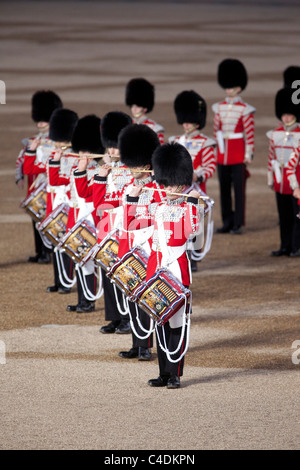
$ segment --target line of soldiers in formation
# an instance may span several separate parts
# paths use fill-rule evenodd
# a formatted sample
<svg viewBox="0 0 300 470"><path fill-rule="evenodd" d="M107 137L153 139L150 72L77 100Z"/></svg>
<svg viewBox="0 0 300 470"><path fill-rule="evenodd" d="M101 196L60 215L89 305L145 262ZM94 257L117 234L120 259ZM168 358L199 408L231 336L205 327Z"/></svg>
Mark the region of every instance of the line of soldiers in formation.
<svg viewBox="0 0 300 470"><path fill-rule="evenodd" d="M37 135L23 141L23 147L16 162L16 183L23 187L25 174L28 181L27 198L43 181L47 183L47 217L64 201L69 205L67 232L81 219L89 219L97 229L97 244L101 243L107 235L117 228L121 231L118 257L121 258L135 246L142 246L148 256L147 279L151 278L160 268L167 267L184 288L189 288L193 271L197 270L197 256L203 249L204 213L200 195L207 194L207 182L217 170L220 190L220 206L223 225L215 231L219 233L241 234L245 221L246 182L254 152L254 119L255 109L241 98L241 92L247 87L248 77L244 64L236 59L225 59L218 66L217 80L226 93L224 100L213 105L214 119L214 138L207 137L202 131L206 123L207 106L205 101L195 90L184 90L174 99L174 110L178 124L182 125L183 134L171 137L166 143L164 128L148 116L155 104L154 86L144 78L134 78L126 84L125 101L130 110L130 115L120 111L110 111L101 118L93 114L79 118L76 112L64 107L61 99L55 92L47 90L37 91L32 98L32 118L38 129ZM275 114L281 123L269 133L268 185L275 191L280 225L280 249L270 252L272 256L298 256L300 244L298 211L300 172L299 158L300 116L299 107L292 99L292 83L300 77L300 67L290 66L283 72L284 84L275 96ZM118 353L125 359L151 360L153 341L150 316L128 301L128 311L120 313L121 295L102 271L106 325L99 330L104 334L132 334L132 349ZM188 341L184 308L180 309L164 325L155 328L158 347L159 377L148 381L149 385L157 387L179 388ZM72 278L73 262L69 256L62 254L62 270L52 248L46 247L33 220L36 255L29 258L29 262L44 263L54 262L54 285L47 287L47 292L69 293L68 280ZM69 312L94 312L96 302L86 295L80 273L76 270L78 304L66 306ZM96 292L97 280L94 263L87 263L82 269L85 283L90 292ZM191 257L187 249L190 239L194 243ZM199 237L203 240L201 244L195 242Z"/></svg>

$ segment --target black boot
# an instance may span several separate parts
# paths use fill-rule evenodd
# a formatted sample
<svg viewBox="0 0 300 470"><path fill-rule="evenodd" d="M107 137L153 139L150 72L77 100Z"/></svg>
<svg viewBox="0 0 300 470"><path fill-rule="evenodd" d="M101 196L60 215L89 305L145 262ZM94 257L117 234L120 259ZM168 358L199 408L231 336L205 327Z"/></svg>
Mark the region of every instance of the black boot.
<svg viewBox="0 0 300 470"><path fill-rule="evenodd" d="M160 376L156 379L152 379L148 381L148 385L149 385L153 387L162 387L167 386L169 378L171 377L167 376Z"/></svg>
<svg viewBox="0 0 300 470"><path fill-rule="evenodd" d="M104 334L112 334L116 332L116 330L120 323L120 320L115 320L117 321L113 321L106 325L101 327L99 331Z"/></svg>

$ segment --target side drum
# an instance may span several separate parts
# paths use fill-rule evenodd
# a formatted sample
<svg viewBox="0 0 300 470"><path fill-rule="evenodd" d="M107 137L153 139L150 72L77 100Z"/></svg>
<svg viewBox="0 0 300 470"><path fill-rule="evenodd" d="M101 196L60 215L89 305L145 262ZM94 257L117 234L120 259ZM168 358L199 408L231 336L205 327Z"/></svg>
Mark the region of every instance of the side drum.
<svg viewBox="0 0 300 470"><path fill-rule="evenodd" d="M118 257L119 241L120 235L118 230L113 230L103 239L101 243L97 243L93 248L88 257L89 258L93 259L96 265L101 267L106 272L108 272L114 264L118 261ZM87 258L83 259L86 263Z"/></svg>
<svg viewBox="0 0 300 470"><path fill-rule="evenodd" d="M66 232L66 228L68 219L69 207L67 204L63 203L56 207L42 222L37 225L37 228L42 234L53 246L57 246L60 242Z"/></svg>
<svg viewBox="0 0 300 470"><path fill-rule="evenodd" d="M171 272L164 268L162 268L147 281L142 283L131 298L131 300L137 303L139 307L143 310L152 318L156 321L159 326L163 325L176 313L185 305L188 312L188 305L190 301L191 291L182 285L182 284Z"/></svg>
<svg viewBox="0 0 300 470"><path fill-rule="evenodd" d="M148 256L144 250L138 246L131 250L126 254L116 263L115 263L107 274L107 277L110 278L111 282L115 283L124 294L130 297L134 294L135 291L141 284L146 278L146 273L148 260Z"/></svg>
<svg viewBox="0 0 300 470"><path fill-rule="evenodd" d="M77 263L81 263L96 243L97 241L97 236L95 227L86 219L82 219L77 222L64 236L61 240L58 246L62 250Z"/></svg>
<svg viewBox="0 0 300 470"><path fill-rule="evenodd" d="M47 206L47 183L43 183L28 195L28 196L20 205L21 208L25 209L25 210L35 222L41 222L45 218Z"/></svg>

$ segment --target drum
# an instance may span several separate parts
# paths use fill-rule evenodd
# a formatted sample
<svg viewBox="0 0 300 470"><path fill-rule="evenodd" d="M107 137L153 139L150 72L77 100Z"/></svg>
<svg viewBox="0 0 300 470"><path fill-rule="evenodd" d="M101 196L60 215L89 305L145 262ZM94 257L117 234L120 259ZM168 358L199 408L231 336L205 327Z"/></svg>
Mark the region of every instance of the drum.
<svg viewBox="0 0 300 470"><path fill-rule="evenodd" d="M41 232L42 235L46 237L48 241L50 241L53 246L57 246L66 232L66 228L68 219L69 207L67 204L63 203L56 207L42 222L37 225L37 229Z"/></svg>
<svg viewBox="0 0 300 470"><path fill-rule="evenodd" d="M148 281L142 283L131 298L131 300L137 303L139 307L143 310L152 318L156 321L159 326L163 325L180 309L186 305L186 311L189 310L188 306L190 302L191 295L191 291L183 286L181 282L166 269L162 268L155 273Z"/></svg>
<svg viewBox="0 0 300 470"><path fill-rule="evenodd" d="M148 256L144 250L139 245L126 254L116 263L115 263L107 274L107 277L111 279L111 282L115 283L125 295L131 297L135 291L146 278L146 272L148 260Z"/></svg>
<svg viewBox="0 0 300 470"><path fill-rule="evenodd" d="M95 227L86 219L81 219L66 233L59 243L58 248L64 250L67 255L73 259L76 263L80 263L85 258L87 254L97 242L97 236Z"/></svg>
<svg viewBox="0 0 300 470"><path fill-rule="evenodd" d="M102 267L106 272L118 261L119 237L120 235L118 230L114 230L107 235L102 241L102 242L94 246L90 253L90 258L94 260L94 263L98 266ZM88 259L84 259L85 262Z"/></svg>
<svg viewBox="0 0 300 470"><path fill-rule="evenodd" d="M45 218L47 205L47 186L46 182L40 185L33 191L29 195L21 204L20 207L25 209L25 210L32 218L36 222L40 222Z"/></svg>

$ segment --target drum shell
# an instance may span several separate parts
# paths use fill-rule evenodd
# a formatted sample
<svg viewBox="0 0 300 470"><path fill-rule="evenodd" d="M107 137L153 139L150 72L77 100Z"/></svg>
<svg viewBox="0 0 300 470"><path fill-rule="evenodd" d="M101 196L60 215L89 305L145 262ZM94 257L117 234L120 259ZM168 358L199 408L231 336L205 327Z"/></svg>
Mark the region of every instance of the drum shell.
<svg viewBox="0 0 300 470"><path fill-rule="evenodd" d="M162 268L153 276L147 281L142 283L131 298L132 301L137 303L140 308L156 321L157 325L162 326L186 304L188 310L189 310L188 305L190 301L191 291L182 285L166 268Z"/></svg>
<svg viewBox="0 0 300 470"><path fill-rule="evenodd" d="M95 227L86 219L82 219L75 224L65 235L61 240L58 246L59 249L61 249L71 258L77 263L81 263L83 259L87 256L88 252L93 248L97 241L97 236Z"/></svg>
<svg viewBox="0 0 300 470"><path fill-rule="evenodd" d="M50 241L53 246L57 246L65 235L66 231L67 223L68 219L69 207L66 203L62 203L53 210L43 221L39 223L37 227L40 232Z"/></svg>
<svg viewBox="0 0 300 470"><path fill-rule="evenodd" d="M20 207L25 209L25 210L35 222L41 222L45 218L47 206L47 187L46 183L43 183L34 190L30 194L21 204Z"/></svg>
<svg viewBox="0 0 300 470"><path fill-rule="evenodd" d="M115 283L122 292L130 298L134 293L135 291L146 278L147 270L148 256L144 250L140 247L136 246L126 254L116 263L112 267L107 273L107 277L110 278L111 282Z"/></svg>
<svg viewBox="0 0 300 470"><path fill-rule="evenodd" d="M118 255L119 241L119 230L114 230L108 234L101 242L96 244L91 253L91 257L96 265L101 267L107 273L111 268L119 259Z"/></svg>

